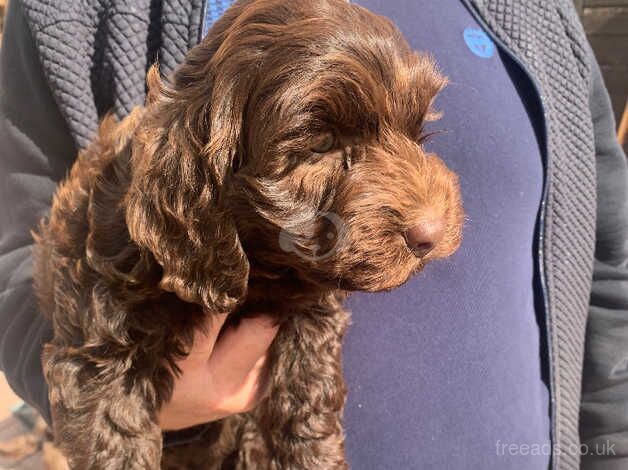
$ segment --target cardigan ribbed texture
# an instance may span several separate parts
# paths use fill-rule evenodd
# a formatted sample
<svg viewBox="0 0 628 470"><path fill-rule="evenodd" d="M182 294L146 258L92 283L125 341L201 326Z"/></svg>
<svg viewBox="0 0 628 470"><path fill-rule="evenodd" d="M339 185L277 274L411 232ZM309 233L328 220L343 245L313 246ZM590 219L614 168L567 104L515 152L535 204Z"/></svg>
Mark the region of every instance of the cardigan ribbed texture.
<svg viewBox="0 0 628 470"><path fill-rule="evenodd" d="M553 467L558 470L579 469L579 456L569 447L579 445L578 428L584 337L591 283L595 233L596 195L595 155L592 124L588 103L591 72L585 35L570 0L471 0L472 5L496 36L512 51L531 73L538 84L546 113L547 137L547 195L542 236L543 266L547 289L552 401L552 441L561 451L554 454ZM138 0L131 2L116 0L84 0L80 2L53 0L23 0L23 5L53 94L78 146L84 147L94 134L99 118L109 110L121 117L144 100L146 70L158 58L163 74L170 73L199 38L203 6L203 0Z"/></svg>

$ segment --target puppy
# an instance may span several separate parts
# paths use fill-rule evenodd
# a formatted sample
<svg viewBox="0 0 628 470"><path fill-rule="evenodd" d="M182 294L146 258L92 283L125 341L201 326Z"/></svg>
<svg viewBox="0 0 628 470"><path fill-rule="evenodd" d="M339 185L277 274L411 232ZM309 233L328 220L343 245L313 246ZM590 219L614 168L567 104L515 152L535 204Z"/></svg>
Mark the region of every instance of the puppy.
<svg viewBox="0 0 628 470"><path fill-rule="evenodd" d="M462 210L457 178L437 156L425 154L423 125L432 115L430 104L445 82L430 59L412 51L392 22L342 0L241 0L228 10L201 44L191 50L168 84L162 83L155 67L149 74L147 106L135 110L120 123L105 119L94 142L80 155L67 180L59 186L50 215L36 234L35 280L42 310L54 324L54 339L44 347L43 359L57 442L74 470L155 469L160 467L162 435L155 416L171 395L177 361L189 351L195 330L211 312L230 312L234 321L257 310L275 314L280 328L269 355L270 396L252 412L213 423L202 456L197 448L186 468L291 469L345 469L341 415L346 394L341 369L341 340L350 319L341 302L348 291L378 291L396 288L430 261L451 255L461 243Z"/></svg>

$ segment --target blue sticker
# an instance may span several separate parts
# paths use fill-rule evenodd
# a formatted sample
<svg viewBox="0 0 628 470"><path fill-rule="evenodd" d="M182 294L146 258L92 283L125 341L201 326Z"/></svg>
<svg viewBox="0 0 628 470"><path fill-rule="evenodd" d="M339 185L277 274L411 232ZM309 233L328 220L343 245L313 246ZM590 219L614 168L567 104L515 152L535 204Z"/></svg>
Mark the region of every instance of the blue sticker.
<svg viewBox="0 0 628 470"><path fill-rule="evenodd" d="M483 30L475 28L466 28L464 31L464 40L471 51L476 55L483 58L492 58L495 52L495 44Z"/></svg>

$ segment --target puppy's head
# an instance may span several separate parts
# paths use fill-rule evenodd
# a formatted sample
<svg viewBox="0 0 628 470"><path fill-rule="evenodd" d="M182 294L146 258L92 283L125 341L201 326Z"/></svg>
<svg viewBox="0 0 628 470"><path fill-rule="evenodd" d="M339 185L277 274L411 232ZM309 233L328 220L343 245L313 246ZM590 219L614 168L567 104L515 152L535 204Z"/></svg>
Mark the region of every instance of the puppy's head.
<svg viewBox="0 0 628 470"><path fill-rule="evenodd" d="M462 211L457 178L435 155L429 155L422 149L424 123L433 116L429 106L445 82L430 59L411 51L398 30L386 19L342 0L252 0L237 2L216 24L202 44L192 49L168 86L160 85L156 72L151 73L148 115L136 135L133 153L133 181L127 197L127 220L133 240L151 251L164 270L161 286L186 300L227 312L245 297L250 266L265 273L284 272L324 286L376 291L399 286L428 261L453 254L461 240Z"/></svg>

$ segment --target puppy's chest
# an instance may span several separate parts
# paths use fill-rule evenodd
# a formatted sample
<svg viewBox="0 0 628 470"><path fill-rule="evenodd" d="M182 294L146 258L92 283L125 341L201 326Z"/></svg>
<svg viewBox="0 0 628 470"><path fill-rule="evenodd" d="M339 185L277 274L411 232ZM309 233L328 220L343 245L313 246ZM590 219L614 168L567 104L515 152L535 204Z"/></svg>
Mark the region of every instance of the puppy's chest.
<svg viewBox="0 0 628 470"><path fill-rule="evenodd" d="M293 276L278 277L271 279L253 274L250 278L246 300L238 310L232 315L233 321L238 321L242 318L262 313L274 315L280 323L301 315L328 317L343 309L343 302L346 296L343 291L337 290L322 289L317 286L304 282Z"/></svg>

